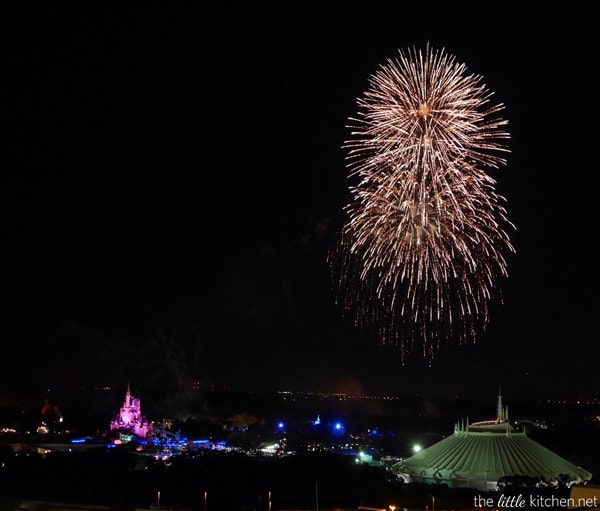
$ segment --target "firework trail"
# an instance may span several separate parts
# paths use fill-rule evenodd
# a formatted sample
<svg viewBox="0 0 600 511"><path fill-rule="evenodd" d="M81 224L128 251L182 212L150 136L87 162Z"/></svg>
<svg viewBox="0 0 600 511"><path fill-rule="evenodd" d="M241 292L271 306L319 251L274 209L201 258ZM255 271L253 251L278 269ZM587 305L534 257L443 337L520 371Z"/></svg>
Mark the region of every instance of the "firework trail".
<svg viewBox="0 0 600 511"><path fill-rule="evenodd" d="M488 326L490 301L500 295L498 281L507 275L504 251L514 251L506 231L514 227L507 218L504 198L495 191L495 180L485 172L505 165L509 135L505 128L507 122L500 117L503 105L490 103L492 94L477 75L468 74L465 66L443 50L436 51L428 46L424 53L416 50L400 51L397 59L389 59L369 80L370 87L358 101L358 114L348 122L353 137L343 145L348 151L349 177L358 183L349 187L352 199L345 209L348 218L339 241L329 256L337 301L354 314L358 326L375 329L382 344L393 344L401 347L402 359L419 344L427 358L431 359L442 341L475 339L479 330Z"/></svg>

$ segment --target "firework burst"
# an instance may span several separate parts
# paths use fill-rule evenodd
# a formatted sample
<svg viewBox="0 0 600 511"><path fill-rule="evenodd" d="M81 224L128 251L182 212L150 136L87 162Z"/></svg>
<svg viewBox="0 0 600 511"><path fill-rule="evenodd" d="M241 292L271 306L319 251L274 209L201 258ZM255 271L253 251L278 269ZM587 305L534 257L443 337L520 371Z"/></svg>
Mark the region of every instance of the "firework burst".
<svg viewBox="0 0 600 511"><path fill-rule="evenodd" d="M513 225L508 221L504 198L495 192L495 181L485 171L504 165L509 135L505 128L507 122L500 117L503 105L490 103L492 94L477 75L468 74L465 66L443 51L434 51L428 46L424 53L412 49L387 62L369 79L370 87L358 101L358 114L348 122L353 137L343 145L348 151L349 176L358 182L350 188L352 199L345 209L348 219L339 241L330 258L337 299L348 310L354 313L358 325L375 329L382 343L400 345L402 357L420 344L426 357L431 358L443 340L474 340L479 330L488 326L490 301L499 295L498 279L507 276L505 250L514 251L507 232Z"/></svg>

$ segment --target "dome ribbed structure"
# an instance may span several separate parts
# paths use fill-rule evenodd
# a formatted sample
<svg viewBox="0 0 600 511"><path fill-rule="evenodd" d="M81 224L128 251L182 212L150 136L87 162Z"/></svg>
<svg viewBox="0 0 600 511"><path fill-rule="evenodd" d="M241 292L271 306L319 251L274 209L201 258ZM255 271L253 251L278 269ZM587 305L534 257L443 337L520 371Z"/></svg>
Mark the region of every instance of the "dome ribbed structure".
<svg viewBox="0 0 600 511"><path fill-rule="evenodd" d="M393 465L392 471L407 482L417 482L433 484L444 484L450 487L466 487L485 491L497 489L499 480L504 477L530 477L552 485L564 480L569 484L584 484L591 479L592 474L570 462L528 437L525 431L516 431L507 420L508 414L507 409L502 407L502 397L498 395L498 415L496 419L468 424L457 424L452 435L421 451L416 454Z"/></svg>

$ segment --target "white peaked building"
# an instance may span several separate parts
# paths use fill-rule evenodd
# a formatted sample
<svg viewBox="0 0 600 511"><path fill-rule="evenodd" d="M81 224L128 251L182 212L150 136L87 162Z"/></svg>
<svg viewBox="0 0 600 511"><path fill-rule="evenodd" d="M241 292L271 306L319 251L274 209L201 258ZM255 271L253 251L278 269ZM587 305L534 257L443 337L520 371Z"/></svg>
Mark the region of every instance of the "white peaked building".
<svg viewBox="0 0 600 511"><path fill-rule="evenodd" d="M540 480L549 485L554 485L561 481L570 485L587 483L593 475L582 468L571 463L528 437L525 431L516 431L508 421L508 410L502 403L502 396L498 394L497 418L479 422L459 424L455 426L453 434L408 458L401 461L392 466L392 471L407 483L416 482L432 484L444 484L449 487L464 487L485 491L496 490L501 478L525 476Z"/></svg>
<svg viewBox="0 0 600 511"><path fill-rule="evenodd" d="M110 430L118 430L127 431L141 438L146 438L150 430L150 425L146 418L142 415L141 408L141 401L139 397L134 397L131 393L129 384L128 384L124 402L119 411L110 422Z"/></svg>

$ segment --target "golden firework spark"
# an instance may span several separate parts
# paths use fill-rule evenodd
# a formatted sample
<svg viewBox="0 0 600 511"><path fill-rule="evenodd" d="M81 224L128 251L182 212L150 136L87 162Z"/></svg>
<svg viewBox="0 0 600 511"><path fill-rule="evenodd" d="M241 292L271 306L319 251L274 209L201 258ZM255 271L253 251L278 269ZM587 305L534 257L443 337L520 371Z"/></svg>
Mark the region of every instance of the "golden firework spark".
<svg viewBox="0 0 600 511"><path fill-rule="evenodd" d="M425 355L431 358L443 340L457 339L461 342L475 338L479 327L485 328L489 321L489 303L499 292L498 280L508 275L504 251L514 251L507 232L512 226L507 217L504 198L495 191L496 181L485 171L506 164L507 121L498 116L504 105L489 103L492 93L482 84L479 76L467 73L466 68L443 50L436 51L428 46L424 52L411 49L388 61L369 79L370 87L358 101L358 114L348 122L353 137L343 145L348 151L349 176L359 182L349 187L353 199L345 208L348 219L338 244L330 255L337 300L354 313L358 326L375 328L382 343L401 346L402 359L419 341Z"/></svg>

